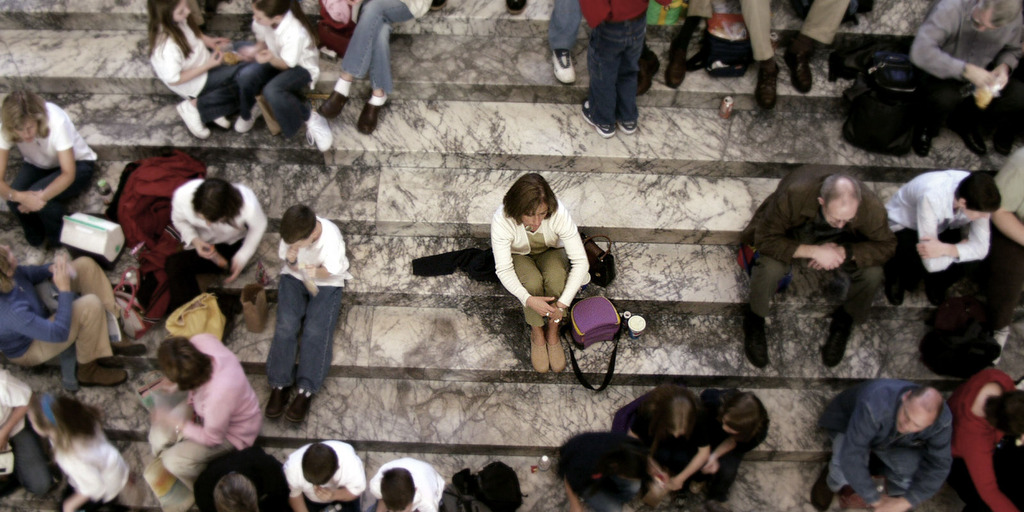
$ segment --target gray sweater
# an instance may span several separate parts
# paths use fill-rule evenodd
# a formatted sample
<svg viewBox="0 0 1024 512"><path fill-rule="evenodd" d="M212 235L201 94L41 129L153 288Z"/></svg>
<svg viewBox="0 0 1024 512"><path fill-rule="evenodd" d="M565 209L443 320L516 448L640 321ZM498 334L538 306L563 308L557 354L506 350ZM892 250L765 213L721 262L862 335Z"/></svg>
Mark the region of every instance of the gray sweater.
<svg viewBox="0 0 1024 512"><path fill-rule="evenodd" d="M979 32L971 21L971 12L978 0L938 0L932 7L918 31L911 47L910 58L914 64L931 75L941 79L953 79L960 78L967 62L984 68L1006 63L1012 72L1022 55L1021 41L1023 20L1021 15L1001 28Z"/></svg>

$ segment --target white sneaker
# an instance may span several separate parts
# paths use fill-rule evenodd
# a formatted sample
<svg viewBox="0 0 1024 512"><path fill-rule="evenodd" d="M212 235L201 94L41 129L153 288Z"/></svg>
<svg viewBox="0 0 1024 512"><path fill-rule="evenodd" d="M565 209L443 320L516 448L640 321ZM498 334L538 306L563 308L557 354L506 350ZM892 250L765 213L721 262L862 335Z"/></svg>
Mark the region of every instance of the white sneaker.
<svg viewBox="0 0 1024 512"><path fill-rule="evenodd" d="M309 144L315 144L319 151L326 152L330 149L333 143L333 135L329 126L327 120L314 111L311 111L310 117L307 121L306 126L306 137Z"/></svg>
<svg viewBox="0 0 1024 512"><path fill-rule="evenodd" d="M203 123L197 108L193 105L190 100L185 100L176 106L177 111L185 123L189 131L196 137L204 140L210 136L210 131Z"/></svg>
<svg viewBox="0 0 1024 512"><path fill-rule="evenodd" d="M560 82L566 84L571 84L575 82L576 78L574 67L570 51L565 49L558 49L552 51L552 59L555 77Z"/></svg>
<svg viewBox="0 0 1024 512"><path fill-rule="evenodd" d="M1001 349L1000 355L992 362L993 365L997 365L1001 359L1002 355L1002 350L1005 346L1010 332L1010 327L1006 326L993 332L993 337L1000 347Z"/></svg>
<svg viewBox="0 0 1024 512"><path fill-rule="evenodd" d="M220 127L224 129L231 129L232 124L226 117L222 116L213 121L213 123Z"/></svg>
<svg viewBox="0 0 1024 512"><path fill-rule="evenodd" d="M262 116L262 111L257 103L253 107L251 113L250 120L246 121L241 116L237 118L234 127L235 131L239 133L246 133L252 129L258 117Z"/></svg>

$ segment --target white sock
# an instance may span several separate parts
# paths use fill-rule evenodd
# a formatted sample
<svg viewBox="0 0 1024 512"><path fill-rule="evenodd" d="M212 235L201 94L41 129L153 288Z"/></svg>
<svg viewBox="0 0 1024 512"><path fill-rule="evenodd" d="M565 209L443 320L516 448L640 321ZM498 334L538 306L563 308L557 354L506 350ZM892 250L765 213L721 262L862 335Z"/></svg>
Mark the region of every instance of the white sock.
<svg viewBox="0 0 1024 512"><path fill-rule="evenodd" d="M1009 326L999 329L995 330L993 333L993 337L1002 350L1004 348L1007 341L1009 335L1010 327ZM1001 350L1000 356L993 361L993 365L998 364L1001 359L1002 352Z"/></svg>
<svg viewBox="0 0 1024 512"><path fill-rule="evenodd" d="M375 106L382 106L386 103L387 99L387 95L381 96L372 95L368 103Z"/></svg>
<svg viewBox="0 0 1024 512"><path fill-rule="evenodd" d="M344 96L348 97L349 95L352 82L339 78L335 84L334 91Z"/></svg>

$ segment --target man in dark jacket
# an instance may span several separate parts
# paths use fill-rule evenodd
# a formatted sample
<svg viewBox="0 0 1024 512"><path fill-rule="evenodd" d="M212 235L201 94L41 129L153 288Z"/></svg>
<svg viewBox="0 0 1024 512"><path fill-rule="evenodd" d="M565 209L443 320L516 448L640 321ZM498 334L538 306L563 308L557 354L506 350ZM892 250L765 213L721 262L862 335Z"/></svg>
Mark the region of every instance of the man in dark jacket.
<svg viewBox="0 0 1024 512"><path fill-rule="evenodd" d="M876 512L906 512L933 496L942 487L952 464L951 450L952 414L939 392L932 387L922 387L902 380L881 379L862 383L839 394L826 408L818 424L827 430L832 440L832 457L814 485L811 495L812 504L820 511L828 510L836 491L849 500L854 493ZM885 465L885 495L876 488L868 468L872 452Z"/></svg>
<svg viewBox="0 0 1024 512"><path fill-rule="evenodd" d="M833 313L828 339L822 349L824 365L835 366L842 360L853 323L864 319L883 278L882 266L895 252L896 240L888 225L887 214L883 204L874 193L864 188L859 180L844 174L829 174L825 169L806 167L792 172L782 180L774 193L759 207L750 223L741 235L741 242L752 246L760 253L752 270L750 285L750 306L744 318L745 352L752 364L761 368L769 363L765 330L765 319L779 282L788 272L794 259L805 259L809 268L816 270L843 270L851 276L851 283L846 302Z"/></svg>

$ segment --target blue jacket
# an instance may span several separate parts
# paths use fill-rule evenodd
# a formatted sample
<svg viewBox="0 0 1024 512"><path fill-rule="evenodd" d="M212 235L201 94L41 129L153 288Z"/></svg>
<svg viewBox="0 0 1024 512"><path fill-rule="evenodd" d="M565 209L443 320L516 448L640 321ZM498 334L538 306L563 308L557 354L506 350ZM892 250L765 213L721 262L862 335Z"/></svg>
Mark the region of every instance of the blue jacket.
<svg viewBox="0 0 1024 512"><path fill-rule="evenodd" d="M874 503L881 499L873 484L868 470L869 452L896 449L920 449L923 455L913 478L911 487L904 496L914 507L933 496L940 488L948 475L952 461L951 449L952 415L944 401L941 412L935 422L921 432L910 434L897 433L897 416L904 393L919 386L903 380L880 379L866 382L840 393L826 408L818 425L833 432L845 433L840 464L847 479L854 491L868 503Z"/></svg>
<svg viewBox="0 0 1024 512"><path fill-rule="evenodd" d="M20 357L26 352L34 340L61 343L67 341L70 333L74 292L60 292L58 298L58 307L53 319L49 318L50 314L36 295L35 285L52 277L47 266L18 266L13 277L14 288L10 293L0 294L0 352L10 358Z"/></svg>

